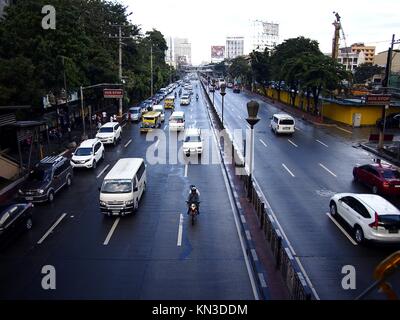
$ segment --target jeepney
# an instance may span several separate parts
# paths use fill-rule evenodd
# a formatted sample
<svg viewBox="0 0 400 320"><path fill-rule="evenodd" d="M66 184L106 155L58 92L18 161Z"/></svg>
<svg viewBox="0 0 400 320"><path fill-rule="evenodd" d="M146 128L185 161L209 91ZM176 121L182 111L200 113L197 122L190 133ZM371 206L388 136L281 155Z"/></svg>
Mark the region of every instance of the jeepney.
<svg viewBox="0 0 400 320"><path fill-rule="evenodd" d="M174 109L175 107L175 97L172 95L170 95L166 97L164 101L164 108L167 109Z"/></svg>
<svg viewBox="0 0 400 320"><path fill-rule="evenodd" d="M141 122L140 132L146 132L151 131L154 129L161 127L161 112L157 111L151 111L144 113L142 116L142 124Z"/></svg>

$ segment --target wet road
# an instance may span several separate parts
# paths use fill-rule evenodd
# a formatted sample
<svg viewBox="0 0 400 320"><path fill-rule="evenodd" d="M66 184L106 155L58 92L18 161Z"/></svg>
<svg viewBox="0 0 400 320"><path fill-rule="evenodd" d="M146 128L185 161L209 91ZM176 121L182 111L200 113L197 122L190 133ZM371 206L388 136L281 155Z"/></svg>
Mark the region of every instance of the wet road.
<svg viewBox="0 0 400 320"><path fill-rule="evenodd" d="M76 170L73 185L57 194L54 203L38 205L34 208L34 229L22 236L0 254L0 299L229 299L253 299L257 296L250 280L251 273L247 266L220 164L202 164L188 163L188 158L180 162L182 141L177 141L177 135L169 136L168 119L171 111L166 110L166 121L158 135L167 137L158 142L140 133L138 124L127 124L123 129L123 137L121 143L115 147L106 147L105 160L94 170ZM98 189L104 177L118 159L125 157L143 157L147 162L147 189L136 215L118 218L101 216L98 205L99 195ZM186 125L204 129L210 128L203 100L194 100L190 106L180 107L176 101L176 110L186 111ZM185 201L190 184L195 184L201 192L201 214L193 227L186 215ZM43 290L41 284L43 276L41 270L44 265L53 265L56 271L56 290ZM147 161L157 145L156 156L163 150L164 141L177 147L167 154L167 163L154 163ZM214 140L210 139L211 149L216 147ZM179 162L171 164L176 157ZM53 226L52 232L47 232Z"/></svg>
<svg viewBox="0 0 400 320"><path fill-rule="evenodd" d="M374 156L361 149L355 148L357 137L353 137L351 133L335 128L316 127L300 119L296 119L296 130L293 136L275 136L269 126L271 114L283 112L272 104L266 103L247 93L234 94L231 89L227 89L227 93L224 99L224 123L231 132L238 129L249 130L245 119L247 115L246 103L253 98L261 104L258 116L262 119L255 127L254 174L256 180L279 222L283 231L290 243L292 253L301 263L317 296L322 299L353 299L373 281L372 274L375 267L380 261L393 252L400 249L399 245L386 246L378 245L360 246L354 244L352 231L342 224L347 234L343 233L327 214L329 210L329 198L335 193L344 192L370 193L369 189L353 182L352 170L355 165L373 162ZM342 267L347 265L354 266L356 271L356 290L344 290L341 285L343 277ZM214 97L217 110L221 115L221 94L216 90ZM391 197L390 201L400 208L400 200ZM239 146L245 134L236 140ZM376 293L369 297L381 298ZM400 288L400 278L398 282Z"/></svg>

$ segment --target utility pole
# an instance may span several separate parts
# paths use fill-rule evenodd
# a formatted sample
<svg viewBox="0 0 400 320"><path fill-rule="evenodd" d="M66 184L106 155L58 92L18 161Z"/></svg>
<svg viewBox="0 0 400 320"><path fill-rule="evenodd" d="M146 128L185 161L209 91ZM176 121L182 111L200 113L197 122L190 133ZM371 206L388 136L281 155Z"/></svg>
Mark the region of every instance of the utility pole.
<svg viewBox="0 0 400 320"><path fill-rule="evenodd" d="M70 141L71 139L71 127L69 110L68 97L68 93L66 77L65 62L65 56L61 56L62 60L63 68L63 75L64 85L65 95L66 107L67 121L67 125L68 137Z"/></svg>
<svg viewBox="0 0 400 320"><path fill-rule="evenodd" d="M395 34L392 35L391 45L388 50L386 66L385 73L385 77L383 81L384 94L388 94L388 90L390 79L391 71L392 59L392 55L394 44L396 44L400 43L400 40L395 41ZM382 115L383 125L384 126L380 127L379 138L378 149L383 149L384 143L384 139L386 120L386 109L389 108L389 105L383 105L382 108Z"/></svg>
<svg viewBox="0 0 400 320"><path fill-rule="evenodd" d="M153 95L153 45L151 42L151 52L150 59L151 75L151 98Z"/></svg>
<svg viewBox="0 0 400 320"><path fill-rule="evenodd" d="M109 38L116 39L118 39L119 47L119 80L122 86L123 84L122 63L122 46L123 44L122 39L132 39L132 37L129 37L123 36L122 29L124 27L132 27L132 25L127 23L122 25L118 24L111 24L110 22L110 26L119 28L118 29L118 36L113 36L109 35ZM118 115L122 117L123 107L123 98L122 98L120 99L119 100L119 104Z"/></svg>
<svg viewBox="0 0 400 320"><path fill-rule="evenodd" d="M173 66L172 59L173 55L172 54L172 37L170 37L170 83L172 83L172 64Z"/></svg>

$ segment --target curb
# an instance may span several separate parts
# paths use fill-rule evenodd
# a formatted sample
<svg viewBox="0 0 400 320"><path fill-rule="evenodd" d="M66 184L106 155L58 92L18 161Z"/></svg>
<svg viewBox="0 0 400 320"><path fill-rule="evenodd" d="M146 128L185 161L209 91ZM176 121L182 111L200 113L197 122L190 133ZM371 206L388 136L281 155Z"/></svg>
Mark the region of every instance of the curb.
<svg viewBox="0 0 400 320"><path fill-rule="evenodd" d="M253 274L255 277L257 282L259 294L261 295L262 300L271 300L271 297L267 283L268 283L268 278L265 269L261 263L256 252L255 246L252 240L250 230L247 224L243 209L242 209L239 196L235 190L232 184L232 179L225 165L224 161L221 161L229 184L230 190L235 200L235 206L240 222L241 230L246 246L246 253L249 260L251 264L253 270ZM200 81L208 101L207 111L212 125L212 121L210 111L210 106L214 107L210 98L207 93L201 80ZM221 153L222 157L222 151L219 149Z"/></svg>
<svg viewBox="0 0 400 320"><path fill-rule="evenodd" d="M393 164L397 166L400 166L400 161L396 160L398 159L393 159L393 158L385 154L380 153L380 152L375 149L364 144L360 144L361 148L362 148L367 151L376 155L387 161L388 161Z"/></svg>

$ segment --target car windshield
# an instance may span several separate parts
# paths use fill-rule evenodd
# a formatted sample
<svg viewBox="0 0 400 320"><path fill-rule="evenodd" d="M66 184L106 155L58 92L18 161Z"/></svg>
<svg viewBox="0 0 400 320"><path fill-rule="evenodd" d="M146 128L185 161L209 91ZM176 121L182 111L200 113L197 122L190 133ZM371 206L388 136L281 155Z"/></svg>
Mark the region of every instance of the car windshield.
<svg viewBox="0 0 400 320"><path fill-rule="evenodd" d="M49 179L50 177L50 170L46 170L42 168L37 168L30 173L28 179L30 181L45 181Z"/></svg>
<svg viewBox="0 0 400 320"><path fill-rule="evenodd" d="M170 118L171 123L172 122L179 123L183 123L183 119L181 118L175 117L174 117Z"/></svg>
<svg viewBox="0 0 400 320"><path fill-rule="evenodd" d="M111 127L103 127L105 128L100 128L99 133L111 133L113 132L113 128Z"/></svg>
<svg viewBox="0 0 400 320"><path fill-rule="evenodd" d="M75 155L78 156L88 156L92 154L92 148L79 148L75 151Z"/></svg>
<svg viewBox="0 0 400 320"><path fill-rule="evenodd" d="M200 136L196 135L197 136L188 136L185 138L185 142L201 142L201 140Z"/></svg>
<svg viewBox="0 0 400 320"><path fill-rule="evenodd" d="M400 224L400 215L379 215L379 219L378 217L379 222L381 222L387 224Z"/></svg>
<svg viewBox="0 0 400 320"><path fill-rule="evenodd" d="M134 114L138 114L139 113L139 109L130 109L130 112Z"/></svg>
<svg viewBox="0 0 400 320"><path fill-rule="evenodd" d="M400 179L400 172L399 172L395 170L384 170L382 174L385 179Z"/></svg>
<svg viewBox="0 0 400 320"><path fill-rule="evenodd" d="M132 184L130 180L105 180L102 186L101 191L103 193L128 193L132 191Z"/></svg>
<svg viewBox="0 0 400 320"><path fill-rule="evenodd" d="M294 121L290 119L284 119L280 121L280 124L285 125L293 125L294 123Z"/></svg>

